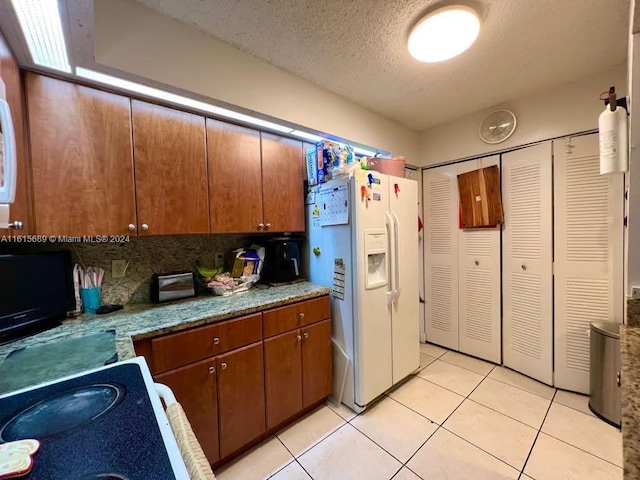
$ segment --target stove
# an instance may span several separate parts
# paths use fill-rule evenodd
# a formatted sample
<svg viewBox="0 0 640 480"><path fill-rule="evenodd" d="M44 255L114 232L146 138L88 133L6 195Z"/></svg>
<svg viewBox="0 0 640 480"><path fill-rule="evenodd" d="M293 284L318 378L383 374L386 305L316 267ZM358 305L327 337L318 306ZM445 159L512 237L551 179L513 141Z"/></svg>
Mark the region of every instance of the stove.
<svg viewBox="0 0 640 480"><path fill-rule="evenodd" d="M148 368L143 358L137 358L19 391L0 397L0 443L31 438L40 440L40 449L34 457L34 468L25 478L31 480L172 480L181 480L189 478Z"/></svg>

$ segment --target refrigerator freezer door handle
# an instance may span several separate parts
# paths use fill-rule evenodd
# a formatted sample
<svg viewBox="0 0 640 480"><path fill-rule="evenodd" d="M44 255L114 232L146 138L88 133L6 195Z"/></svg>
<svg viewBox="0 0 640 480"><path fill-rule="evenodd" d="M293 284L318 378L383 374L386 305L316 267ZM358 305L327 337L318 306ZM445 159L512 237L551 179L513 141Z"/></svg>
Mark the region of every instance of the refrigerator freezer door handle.
<svg viewBox="0 0 640 480"><path fill-rule="evenodd" d="M393 291L394 301L398 299L400 295L400 263L399 259L400 231L400 224L398 216L395 212L390 212L393 218L394 228L394 276Z"/></svg>
<svg viewBox="0 0 640 480"><path fill-rule="evenodd" d="M395 239L394 225L395 224L389 212L385 212L385 220L388 231L389 241L388 270L387 268L388 276L388 286L389 290L387 292L387 306L391 305L395 299L395 269L393 257L394 247L392 242L392 238Z"/></svg>

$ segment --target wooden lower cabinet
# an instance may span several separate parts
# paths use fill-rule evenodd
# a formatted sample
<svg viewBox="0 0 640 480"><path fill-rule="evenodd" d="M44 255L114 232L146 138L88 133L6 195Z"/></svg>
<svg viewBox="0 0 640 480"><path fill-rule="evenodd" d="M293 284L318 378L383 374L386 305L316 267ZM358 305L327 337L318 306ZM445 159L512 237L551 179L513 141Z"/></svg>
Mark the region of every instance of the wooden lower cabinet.
<svg viewBox="0 0 640 480"><path fill-rule="evenodd" d="M218 390L220 453L221 458L233 453L266 431L265 418L265 401L264 378L263 344L260 342L225 354L216 358L218 377Z"/></svg>
<svg viewBox="0 0 640 480"><path fill-rule="evenodd" d="M170 371L153 377L155 381L166 385L172 390L178 401L182 406L196 436L209 462L214 463L219 460L218 423L217 387L215 363L214 358L203 361Z"/></svg>
<svg viewBox="0 0 640 480"><path fill-rule="evenodd" d="M218 467L261 439L271 434L329 396L332 390L331 318L321 319L321 315L329 315L328 307L319 308L323 302L329 303L327 296L289 305L290 310L274 309L153 338L142 339L135 342L136 353L145 356L156 381L170 387L184 410L209 462ZM318 319L313 324L305 325L308 319ZM276 335L267 336L266 331L280 332Z"/></svg>
<svg viewBox="0 0 640 480"><path fill-rule="evenodd" d="M301 357L302 337L299 329L294 331L279 335L264 341L265 381L267 429L273 428L302 410L302 366Z"/></svg>
<svg viewBox="0 0 640 480"><path fill-rule="evenodd" d="M302 359L303 407L307 407L330 395L332 391L332 356L331 333L331 320L328 319L323 321L309 326L302 329Z"/></svg>

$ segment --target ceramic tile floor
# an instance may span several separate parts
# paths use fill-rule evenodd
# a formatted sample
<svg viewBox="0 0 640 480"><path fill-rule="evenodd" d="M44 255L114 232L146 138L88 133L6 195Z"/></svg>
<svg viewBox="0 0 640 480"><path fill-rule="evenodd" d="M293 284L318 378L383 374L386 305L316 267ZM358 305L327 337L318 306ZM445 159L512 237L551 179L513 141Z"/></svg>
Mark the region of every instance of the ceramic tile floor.
<svg viewBox="0 0 640 480"><path fill-rule="evenodd" d="M620 431L595 417L588 409L586 396L554 389L505 368L429 344L421 346L421 371L358 416L345 406L322 406L216 473L218 480L324 480L361 479L400 480L504 480L508 479L537 480L622 480L622 441Z"/></svg>

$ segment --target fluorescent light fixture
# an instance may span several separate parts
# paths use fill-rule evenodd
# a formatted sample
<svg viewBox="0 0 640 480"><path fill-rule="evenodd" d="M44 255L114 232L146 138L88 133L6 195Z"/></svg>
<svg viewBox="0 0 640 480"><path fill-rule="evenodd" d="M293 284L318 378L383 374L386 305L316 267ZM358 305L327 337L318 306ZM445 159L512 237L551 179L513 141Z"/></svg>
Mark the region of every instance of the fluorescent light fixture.
<svg viewBox="0 0 640 480"><path fill-rule="evenodd" d="M364 156L370 157L374 157L378 152L354 146L353 149L355 153Z"/></svg>
<svg viewBox="0 0 640 480"><path fill-rule="evenodd" d="M38 65L65 72L72 72L68 59L57 0L11 0L19 22L33 62Z"/></svg>
<svg viewBox="0 0 640 480"><path fill-rule="evenodd" d="M309 140L316 142L319 141L324 140L324 137L306 132L298 130L294 130L290 132L290 134L304 139Z"/></svg>
<svg viewBox="0 0 640 480"><path fill-rule="evenodd" d="M448 60L460 54L466 50L474 43L478 36L480 28L480 21L475 11L467 6L456 5L440 8L430 13L418 22L411 32L408 41L408 51L417 60L421 62L433 63Z"/></svg>
<svg viewBox="0 0 640 480"><path fill-rule="evenodd" d="M188 108L212 114L221 117L234 119L243 122L288 134L311 141L319 141L325 139L322 136L284 126L230 110L186 97L141 84L80 67L76 67L75 71L77 76L103 84L149 97L184 106ZM354 152L362 156L374 157L378 151L358 147L354 147Z"/></svg>
<svg viewBox="0 0 640 480"><path fill-rule="evenodd" d="M76 67L76 74L80 77L88 79L97 82L140 94L146 96L155 98L222 117L234 119L242 122L289 134L293 132L292 128L257 118L227 109L151 87L108 75L80 67Z"/></svg>

